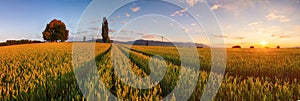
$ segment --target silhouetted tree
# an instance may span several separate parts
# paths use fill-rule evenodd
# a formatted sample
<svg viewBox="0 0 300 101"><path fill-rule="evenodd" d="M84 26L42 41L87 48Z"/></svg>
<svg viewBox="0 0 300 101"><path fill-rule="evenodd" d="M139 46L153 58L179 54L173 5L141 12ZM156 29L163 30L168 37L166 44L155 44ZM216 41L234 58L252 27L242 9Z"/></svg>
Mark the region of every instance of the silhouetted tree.
<svg viewBox="0 0 300 101"><path fill-rule="evenodd" d="M278 49L280 49L280 46L275 47Z"/></svg>
<svg viewBox="0 0 300 101"><path fill-rule="evenodd" d="M48 24L47 24L46 28L43 32L42 35L43 33L43 38L44 40L53 42L55 41L56 43L59 39L62 42L66 42L64 41L68 40L69 30L66 30L66 26L62 21L55 19L53 20Z"/></svg>
<svg viewBox="0 0 300 101"><path fill-rule="evenodd" d="M38 43L43 43L40 41L35 41L24 39L20 40L7 40L6 42L0 43L0 46L7 46L12 45L25 44Z"/></svg>
<svg viewBox="0 0 300 101"><path fill-rule="evenodd" d="M86 37L84 35L83 39L84 43L86 41Z"/></svg>
<svg viewBox="0 0 300 101"><path fill-rule="evenodd" d="M231 48L241 48L241 46L240 46L236 45L238 46L234 46Z"/></svg>
<svg viewBox="0 0 300 101"><path fill-rule="evenodd" d="M250 48L256 48L254 46L250 46Z"/></svg>
<svg viewBox="0 0 300 101"><path fill-rule="evenodd" d="M102 29L102 39L104 43L109 43L110 42L109 35L108 37L109 32L108 23L106 17L103 18Z"/></svg>
<svg viewBox="0 0 300 101"><path fill-rule="evenodd" d="M148 39L146 42L146 46L150 45L149 44Z"/></svg>

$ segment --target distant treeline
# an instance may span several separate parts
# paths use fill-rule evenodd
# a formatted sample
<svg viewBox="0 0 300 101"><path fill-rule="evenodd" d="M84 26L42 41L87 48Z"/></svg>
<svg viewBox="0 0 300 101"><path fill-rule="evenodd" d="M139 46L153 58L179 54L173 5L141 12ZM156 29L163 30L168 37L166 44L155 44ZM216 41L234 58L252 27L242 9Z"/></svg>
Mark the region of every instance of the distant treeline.
<svg viewBox="0 0 300 101"><path fill-rule="evenodd" d="M8 40L5 42L0 43L0 46L7 46L12 45L25 44L38 43L42 43L42 41L28 40Z"/></svg>

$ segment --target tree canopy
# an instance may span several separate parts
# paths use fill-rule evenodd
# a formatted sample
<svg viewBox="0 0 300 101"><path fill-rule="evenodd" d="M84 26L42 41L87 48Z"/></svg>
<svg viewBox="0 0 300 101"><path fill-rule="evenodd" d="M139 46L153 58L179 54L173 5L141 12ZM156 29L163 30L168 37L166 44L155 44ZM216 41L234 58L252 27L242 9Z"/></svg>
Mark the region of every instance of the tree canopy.
<svg viewBox="0 0 300 101"><path fill-rule="evenodd" d="M55 19L53 20L48 24L47 23L46 29L42 32L43 36L43 39L47 41L54 42L56 42L60 40L62 42L66 42L64 41L68 40L69 30L66 29L66 26L62 21Z"/></svg>
<svg viewBox="0 0 300 101"><path fill-rule="evenodd" d="M237 45L235 46L231 47L233 48L241 48L241 46Z"/></svg>

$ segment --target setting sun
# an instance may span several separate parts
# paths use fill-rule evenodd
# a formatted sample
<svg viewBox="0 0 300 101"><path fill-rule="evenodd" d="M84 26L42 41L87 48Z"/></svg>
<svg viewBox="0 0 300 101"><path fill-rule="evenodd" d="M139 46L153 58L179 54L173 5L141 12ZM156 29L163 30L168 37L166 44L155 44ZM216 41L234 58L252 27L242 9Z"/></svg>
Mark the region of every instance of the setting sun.
<svg viewBox="0 0 300 101"><path fill-rule="evenodd" d="M261 41L260 44L264 46L268 44L267 43L266 41Z"/></svg>

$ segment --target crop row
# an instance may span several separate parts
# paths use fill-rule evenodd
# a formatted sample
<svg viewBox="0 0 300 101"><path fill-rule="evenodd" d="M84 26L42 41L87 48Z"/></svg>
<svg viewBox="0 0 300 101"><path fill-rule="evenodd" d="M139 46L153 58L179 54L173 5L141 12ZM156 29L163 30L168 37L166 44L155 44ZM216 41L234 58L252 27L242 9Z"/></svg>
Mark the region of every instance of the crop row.
<svg viewBox="0 0 300 101"><path fill-rule="evenodd" d="M240 76L244 78L251 77L267 77L273 80L277 78L284 79L291 81L294 79L300 79L300 62L299 57L300 59L300 53L299 49L227 49L226 66L226 71L225 69L226 74L233 76ZM136 46L122 45L122 46L137 52L142 53L149 56L158 55L162 57L166 60L176 65L180 66L182 56L180 54L180 48L172 47L150 46ZM211 51L210 49L198 49L198 53L200 62L200 70L210 71L212 62ZM191 64L188 66L196 66L192 64L198 63L192 60L186 64Z"/></svg>
<svg viewBox="0 0 300 101"><path fill-rule="evenodd" d="M247 74L241 75L243 74L235 75L229 73L238 72L242 70L237 70L233 71L232 67L228 67L227 69L230 69L226 74L220 86L220 88L215 97L214 100L285 100L300 99L300 84L298 80L297 80L295 76L291 77L292 76L286 74L287 78L281 78L276 74L271 74L277 76L273 78L269 75L252 69L249 69L248 73L257 72L252 75ZM273 50L230 50L228 54L230 60L226 61L235 61L236 63L243 62L243 60L237 60L232 57L245 57L245 55L258 56L255 58L275 58L271 56L277 55L276 59L277 58L286 56L280 55L283 54L288 55L291 59L285 58L284 57L285 61L291 60L296 64L300 64L293 58L297 57L296 53L286 50L275 50L276 53L271 53L275 51ZM128 53L133 54L143 54L149 56L159 55L165 58L165 55L176 54L174 48L169 47L165 48L161 48L157 46L153 47L149 46L148 47L144 46L131 46L134 48ZM216 77L210 85L213 85L223 76L212 73L205 71L200 71L198 82L197 86L193 94L190 98L190 100L200 100L203 93L207 92L206 88L209 75ZM199 57L205 57L209 56L207 50L204 51L200 49L202 53ZM265 51L271 52L266 57L261 54L266 54ZM128 50L130 46L120 45ZM298 69L292 68L288 70L296 70L291 72L295 73ZM250 52L246 54L237 54L240 52ZM243 66L247 68L248 65L244 65L238 64L238 66ZM277 68L284 68L278 64ZM267 69L268 65L261 69ZM251 58L249 62L253 61L254 58ZM275 63L267 59L271 63L275 64ZM281 71L276 70L278 74ZM260 65L266 64L265 62ZM251 55L255 53L257 55ZM209 62L204 64L210 64ZM260 55L262 57L257 57ZM140 55L136 57L141 57ZM136 60L141 60L140 58ZM262 73L258 75L257 73ZM297 73L293 75L298 75ZM230 63L229 66L232 66ZM171 48L170 50L167 48ZM260 60L265 61L266 60Z"/></svg>

